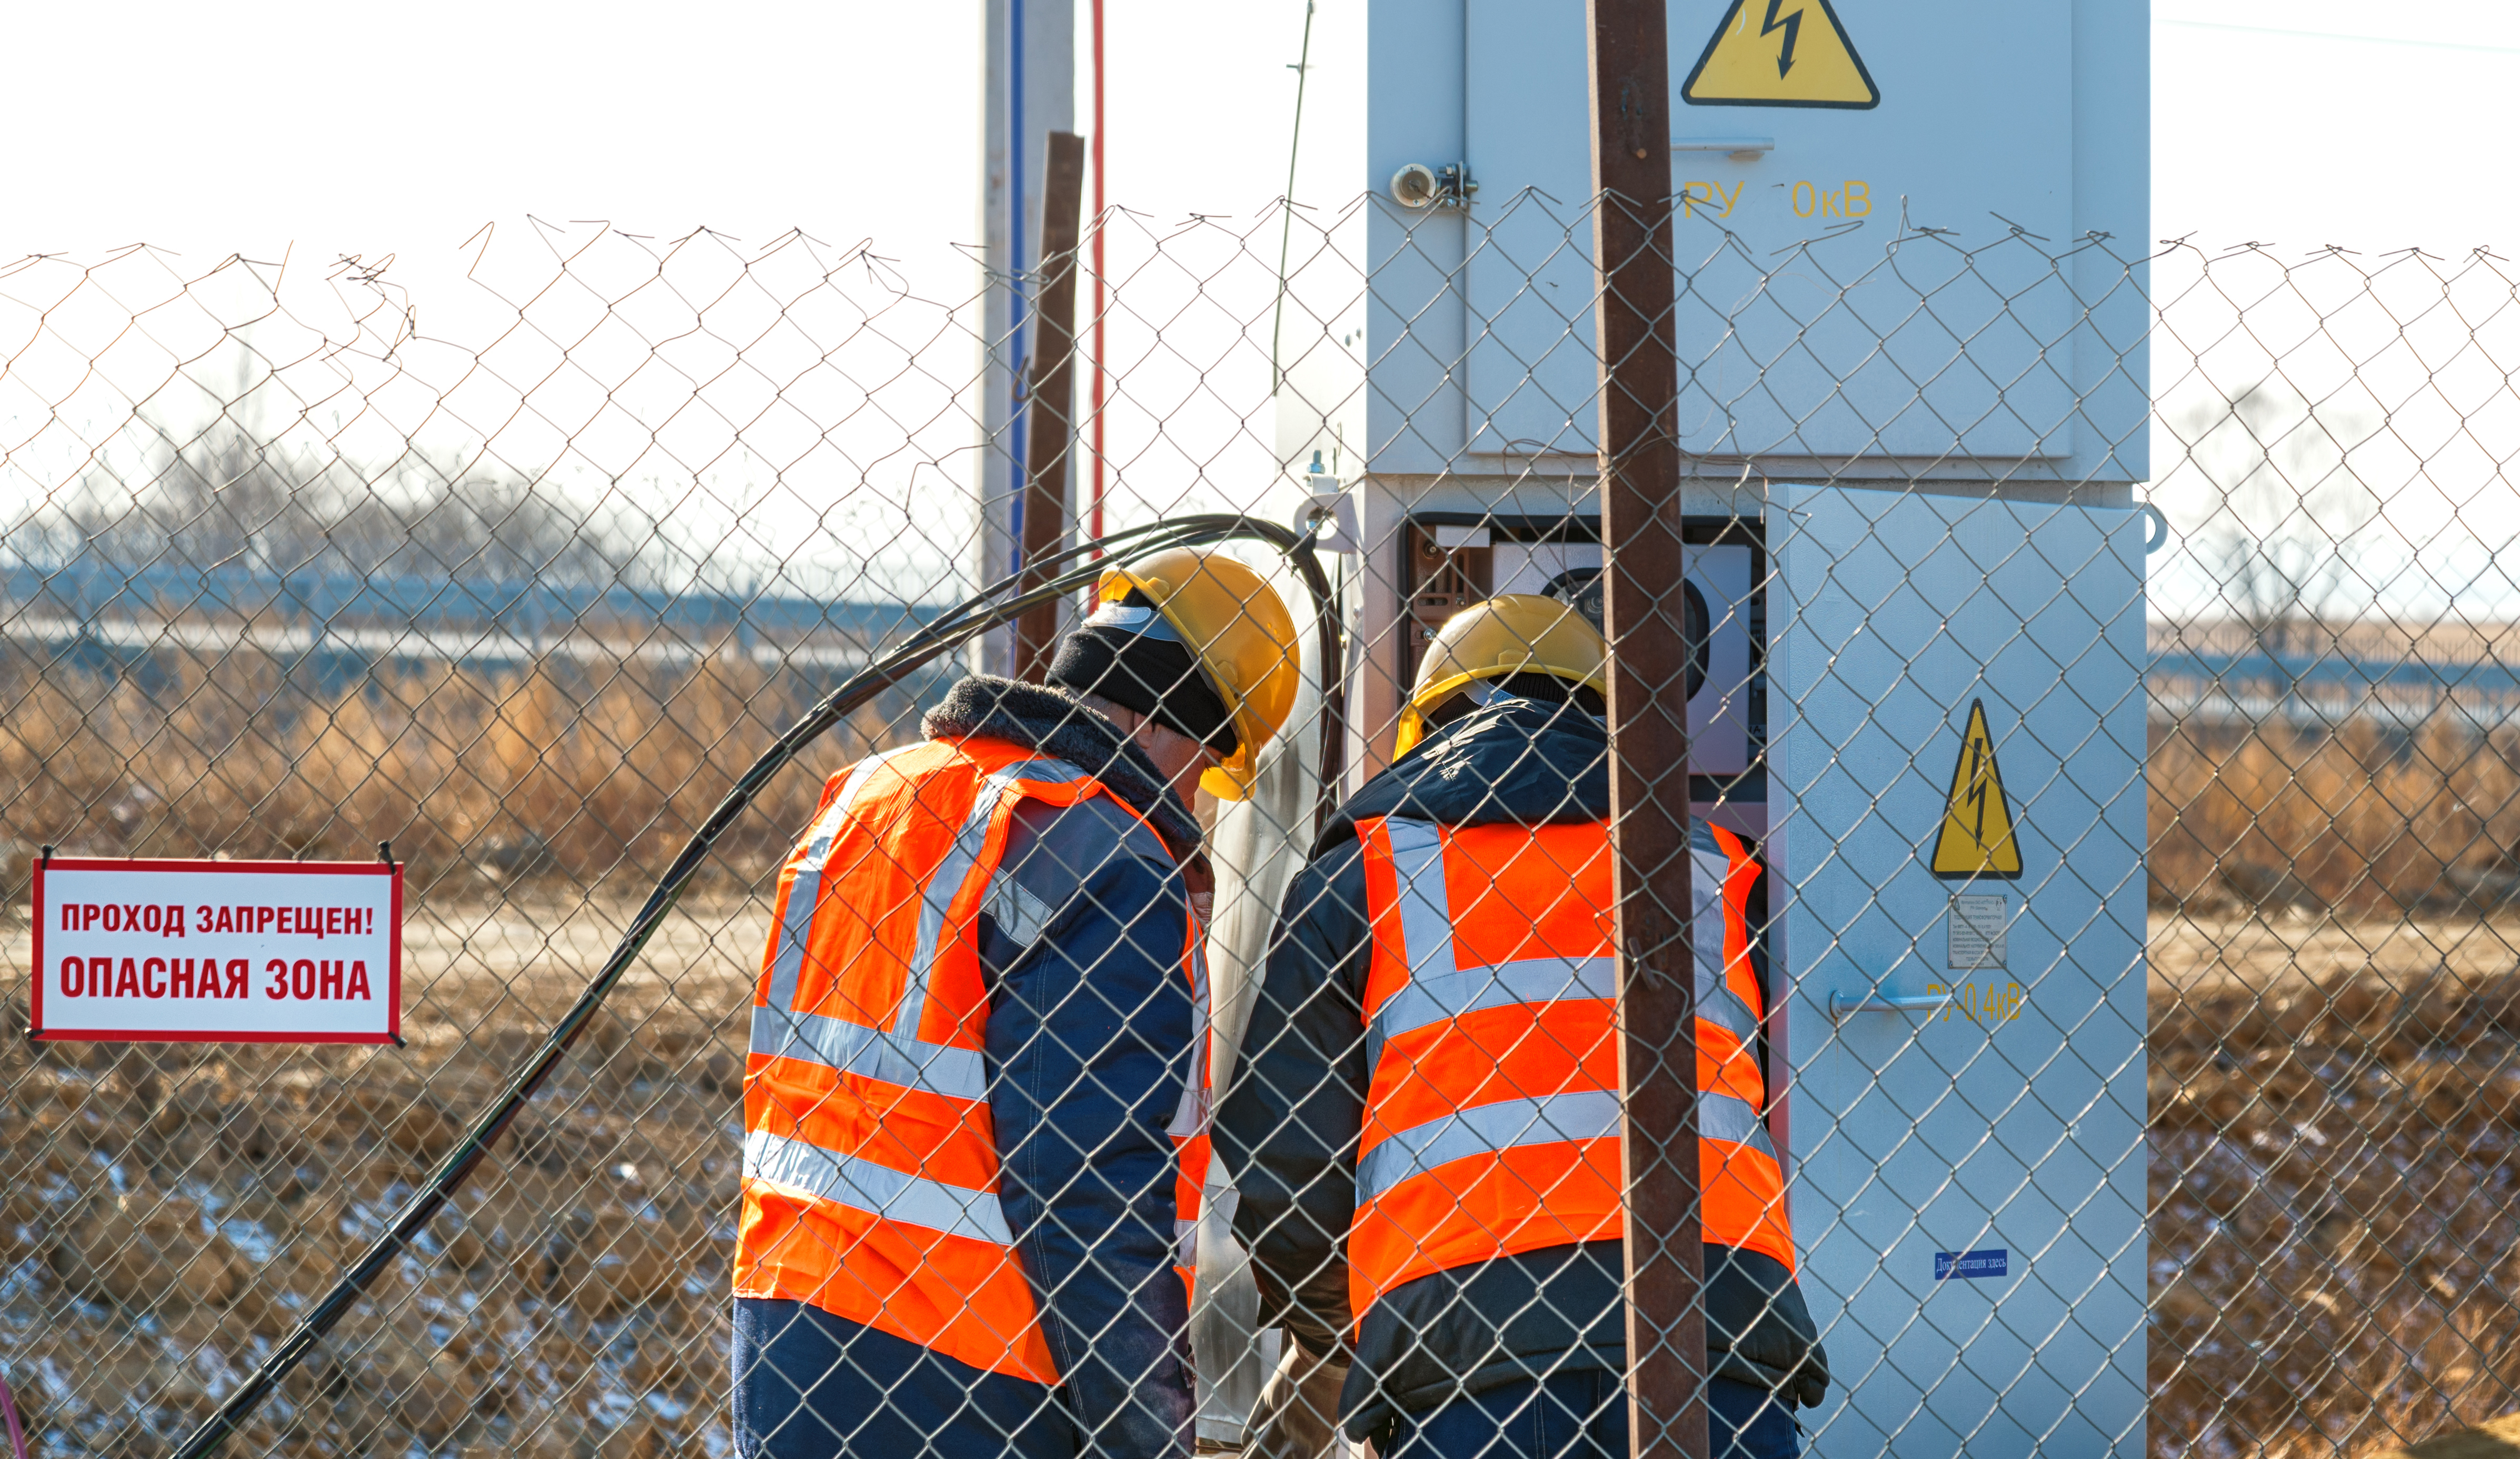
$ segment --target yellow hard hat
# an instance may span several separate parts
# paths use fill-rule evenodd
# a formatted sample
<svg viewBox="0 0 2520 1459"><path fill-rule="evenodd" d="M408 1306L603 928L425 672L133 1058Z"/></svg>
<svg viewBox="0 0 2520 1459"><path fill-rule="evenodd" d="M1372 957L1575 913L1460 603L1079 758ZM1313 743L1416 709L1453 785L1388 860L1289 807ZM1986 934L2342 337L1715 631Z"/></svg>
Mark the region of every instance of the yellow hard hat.
<svg viewBox="0 0 2520 1459"><path fill-rule="evenodd" d="M1207 549L1178 548L1107 570L1098 583L1097 601L1115 604L1134 590L1144 594L1190 648L1207 683L1227 708L1239 743L1232 756L1203 773L1200 787L1223 799L1246 798L1261 751L1284 723L1298 694L1300 671L1294 620L1278 594L1255 570L1233 558Z"/></svg>
<svg viewBox="0 0 2520 1459"><path fill-rule="evenodd" d="M1608 650L1604 638L1574 606L1553 598L1529 594L1501 594L1462 609L1443 623L1428 646L1398 726L1395 756L1408 753L1425 735L1425 714L1473 682L1527 673L1545 673L1606 696Z"/></svg>

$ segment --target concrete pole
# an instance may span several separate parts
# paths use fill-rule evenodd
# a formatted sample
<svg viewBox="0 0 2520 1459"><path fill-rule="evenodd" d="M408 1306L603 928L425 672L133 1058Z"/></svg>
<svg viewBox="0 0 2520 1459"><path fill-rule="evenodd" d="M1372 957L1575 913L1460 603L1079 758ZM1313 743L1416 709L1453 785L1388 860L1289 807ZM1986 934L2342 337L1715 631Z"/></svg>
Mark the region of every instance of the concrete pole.
<svg viewBox="0 0 2520 1459"><path fill-rule="evenodd" d="M974 405L978 448L969 480L975 526L965 558L974 585L1004 578L1016 569L1020 502L1027 483L1024 438L1032 344L1031 299L1049 133L1075 130L1075 13L1073 0L983 0L982 166L980 208L982 304L977 317L979 393ZM971 670L1011 676L1015 667L1012 628L1001 628L972 643L967 663ZM1061 402L1060 416L1074 420L1073 402Z"/></svg>

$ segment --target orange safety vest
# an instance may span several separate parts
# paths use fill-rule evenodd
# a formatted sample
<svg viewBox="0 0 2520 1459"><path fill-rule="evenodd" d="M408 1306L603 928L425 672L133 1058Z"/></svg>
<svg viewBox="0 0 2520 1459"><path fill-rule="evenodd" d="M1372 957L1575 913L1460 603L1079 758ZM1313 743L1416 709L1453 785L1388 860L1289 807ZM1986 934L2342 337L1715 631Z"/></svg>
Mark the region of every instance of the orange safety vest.
<svg viewBox="0 0 2520 1459"><path fill-rule="evenodd" d="M1420 1276L1539 1248L1624 1238L1610 838L1605 823L1451 828L1390 815L1359 821L1372 946L1364 1008L1370 1073L1356 1180L1357 1207L1348 1246L1351 1308L1358 1322L1378 1297ZM1755 1049L1765 1004L1749 956L1747 901L1760 870L1737 838L1716 829L1720 856L1694 847L1696 995L1702 1215L1706 1242L1761 1252L1795 1269L1779 1164L1764 1124L1765 1081Z"/></svg>
<svg viewBox="0 0 2520 1459"><path fill-rule="evenodd" d="M754 1011L744 1086L745 1130L735 1295L800 1300L983 1369L1052 1385L1059 1382L997 1191L999 1168L982 1063L988 1006L975 924L995 891L1039 918L1054 912L999 876L1014 809L1026 799L1067 806L1108 790L1077 767L1001 740L972 737L930 741L873 757L831 780L811 826L782 870ZM1171 1129L1177 1151L1175 1256L1187 1281L1209 1155L1207 992L1195 914L1186 927L1181 968L1192 986L1199 1045Z"/></svg>

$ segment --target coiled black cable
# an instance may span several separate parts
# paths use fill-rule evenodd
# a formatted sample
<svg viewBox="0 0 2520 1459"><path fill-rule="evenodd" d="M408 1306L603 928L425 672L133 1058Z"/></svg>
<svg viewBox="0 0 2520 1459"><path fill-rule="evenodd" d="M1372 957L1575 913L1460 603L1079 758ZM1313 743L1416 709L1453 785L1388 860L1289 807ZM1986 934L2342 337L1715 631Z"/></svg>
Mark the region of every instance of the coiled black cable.
<svg viewBox="0 0 2520 1459"><path fill-rule="evenodd" d="M856 708L932 661L1032 608L1092 584L1105 568L1097 558L1130 559L1173 548L1238 539L1268 542L1293 566L1316 605L1325 696L1323 794L1316 812L1316 830L1332 803L1344 739L1342 643L1336 604L1308 533L1264 521L1226 513L1166 520L1123 530L1046 557L949 610L839 685L790 727L741 776L669 865L599 972L446 1159L390 1218L385 1231L309 1310L246 1381L183 1441L174 1459L204 1459L217 1450L328 1334L459 1190L553 1071L631 967L718 842L779 772Z"/></svg>

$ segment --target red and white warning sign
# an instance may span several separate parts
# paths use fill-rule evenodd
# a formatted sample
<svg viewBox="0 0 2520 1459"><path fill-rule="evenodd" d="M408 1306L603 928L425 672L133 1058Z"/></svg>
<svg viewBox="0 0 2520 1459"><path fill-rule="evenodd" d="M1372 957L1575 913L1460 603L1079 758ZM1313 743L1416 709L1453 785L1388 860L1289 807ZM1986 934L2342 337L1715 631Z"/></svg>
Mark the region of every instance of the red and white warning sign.
<svg viewBox="0 0 2520 1459"><path fill-rule="evenodd" d="M386 1043L399 1033L402 869L380 862L178 861L54 857L36 868L32 1032L38 1038L185 1041Z"/></svg>

